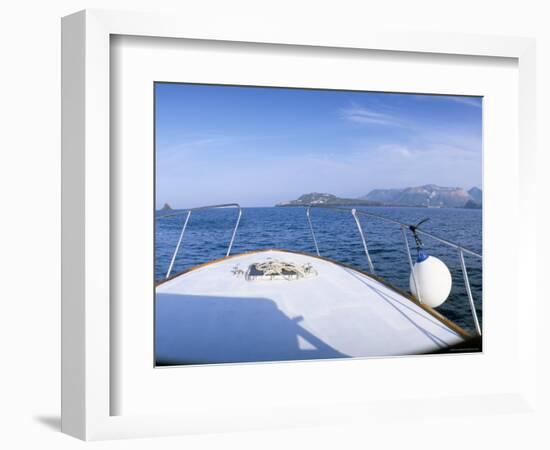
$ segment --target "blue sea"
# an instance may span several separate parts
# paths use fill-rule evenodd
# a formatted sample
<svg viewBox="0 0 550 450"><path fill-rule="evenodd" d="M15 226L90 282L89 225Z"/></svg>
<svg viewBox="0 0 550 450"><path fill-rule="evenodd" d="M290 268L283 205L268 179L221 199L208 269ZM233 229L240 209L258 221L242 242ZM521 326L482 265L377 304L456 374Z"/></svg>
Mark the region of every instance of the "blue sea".
<svg viewBox="0 0 550 450"><path fill-rule="evenodd" d="M304 207L255 207L244 209L231 254L271 248L300 251L316 254ZM421 228L445 239L452 241L481 254L482 250L482 211L470 209L389 207L357 207L364 210L409 224L414 224L425 218L430 218ZM225 256L237 215L237 210L233 208L197 211L192 213L172 274L202 263ZM355 222L351 214L322 208L312 208L311 217L321 255L368 271L369 267ZM376 274L392 284L404 290L409 290L409 265L400 227L374 218L360 217ZM474 327L457 251L427 237L423 237L424 248L430 254L443 260L450 269L453 279L453 287L449 299L436 310L467 330L474 331ZM186 215L164 217L158 212L156 222L155 253L155 281L161 281L165 276ZM479 320L482 321L482 265L480 259L464 254ZM408 233L412 253L414 258L414 238Z"/></svg>

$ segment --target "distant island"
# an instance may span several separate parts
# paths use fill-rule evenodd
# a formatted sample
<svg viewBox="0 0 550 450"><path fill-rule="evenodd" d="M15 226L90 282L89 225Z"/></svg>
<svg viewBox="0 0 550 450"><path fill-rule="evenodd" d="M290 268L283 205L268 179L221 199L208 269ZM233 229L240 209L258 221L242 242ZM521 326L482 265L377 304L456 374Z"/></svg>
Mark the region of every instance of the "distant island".
<svg viewBox="0 0 550 450"><path fill-rule="evenodd" d="M309 193L301 196L295 200L277 203L276 206L294 206L314 204L336 205L343 206L357 205L358 206L381 206L381 202L366 199L350 198L340 198L332 194L322 193Z"/></svg>
<svg viewBox="0 0 550 450"><path fill-rule="evenodd" d="M431 184L421 186L398 189L376 189L358 198L342 198L326 193L312 193L301 195L298 199L277 203L276 206L282 207L286 206L315 205L346 206L408 206L438 208L444 207L455 208L480 209L482 204L482 191L475 186L468 191L458 187L444 187Z"/></svg>
<svg viewBox="0 0 550 450"><path fill-rule="evenodd" d="M157 210L157 213L165 214L175 210L167 203L164 203L163 207L161 209Z"/></svg>

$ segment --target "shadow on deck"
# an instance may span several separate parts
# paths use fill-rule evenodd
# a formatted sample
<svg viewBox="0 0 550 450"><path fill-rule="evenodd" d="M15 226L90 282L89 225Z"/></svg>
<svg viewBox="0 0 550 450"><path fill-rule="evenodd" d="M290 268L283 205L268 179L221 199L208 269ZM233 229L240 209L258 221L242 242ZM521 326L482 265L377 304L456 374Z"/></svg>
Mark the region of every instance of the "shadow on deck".
<svg viewBox="0 0 550 450"><path fill-rule="evenodd" d="M328 345L300 325L301 316L290 318L279 309L274 301L267 298L253 298L205 296L158 293L156 297L155 338L156 366L199 364L319 359L349 357Z"/></svg>

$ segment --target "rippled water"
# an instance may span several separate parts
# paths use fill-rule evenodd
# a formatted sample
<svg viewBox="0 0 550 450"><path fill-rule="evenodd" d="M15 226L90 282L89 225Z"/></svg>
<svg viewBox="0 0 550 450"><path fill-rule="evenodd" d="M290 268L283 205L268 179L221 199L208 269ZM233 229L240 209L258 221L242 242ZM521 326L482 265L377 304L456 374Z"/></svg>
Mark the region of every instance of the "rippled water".
<svg viewBox="0 0 550 450"><path fill-rule="evenodd" d="M235 254L254 250L275 248L315 253L315 249L309 228L304 208L288 208L267 207L263 208L244 208L234 245L231 253ZM372 208L358 208L411 224L428 217L429 221L422 225L423 229L475 251L481 254L482 242L482 210L435 208L376 207ZM225 256L237 215L237 209L224 209L197 211L192 214L172 274L201 263ZM332 210L315 208L310 212L321 255L368 271L368 265L355 222L351 214ZM376 273L397 287L408 291L409 265L400 227L377 219L362 217L361 220ZM449 299L437 309L441 313L459 325L469 330L474 328L457 251L426 237L422 239L426 250L444 261L450 269L453 277L453 287ZM185 218L181 216L156 217L156 249L155 275L157 282L164 278ZM481 322L482 273L480 260L464 254L478 316ZM409 246L414 249L414 241L409 232Z"/></svg>

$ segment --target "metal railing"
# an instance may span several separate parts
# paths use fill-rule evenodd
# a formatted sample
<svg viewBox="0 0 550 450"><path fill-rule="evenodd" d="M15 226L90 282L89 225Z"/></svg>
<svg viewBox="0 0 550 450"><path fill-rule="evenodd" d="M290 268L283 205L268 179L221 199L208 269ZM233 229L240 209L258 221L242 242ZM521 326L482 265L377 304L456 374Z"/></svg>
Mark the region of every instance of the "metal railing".
<svg viewBox="0 0 550 450"><path fill-rule="evenodd" d="M178 211L174 213L157 216L157 219L183 215L186 215L175 250L172 256L170 264L165 277L167 280L171 273L181 244L192 212L211 209L226 208L235 207L233 208L238 208L237 220L233 230L230 242L226 254L226 258L230 254L236 235L242 214L242 209L240 205L236 203L230 203L228 204L222 204L205 206Z"/></svg>
<svg viewBox="0 0 550 450"><path fill-rule="evenodd" d="M370 255L366 236L360 218L361 216L373 218L397 225L401 230L416 293L416 298L422 303L420 288L413 269L414 265L406 230L426 236L449 247L456 249L458 254L460 265L469 302L471 312L477 333L481 335L482 333L477 314L464 258L464 253L482 260L482 255L464 247L459 244L440 237L421 229L416 226L370 212L353 208L347 208L323 205L296 205L306 208L306 215L317 256L321 256L311 217L311 208L316 208L342 212L351 214L356 224L367 260L370 272L375 275L374 264ZM238 209L237 218L226 253L226 257L230 255L242 214L242 207L236 203L223 204L206 206L182 210L174 213L157 216L157 218L164 218L182 215L186 216L165 278L169 278L179 251L187 226L192 213L202 210L233 207Z"/></svg>
<svg viewBox="0 0 550 450"><path fill-rule="evenodd" d="M366 211L362 210L323 205L304 205L306 208L306 213L310 230L317 255L320 256L317 238L314 231L310 213L311 208L317 208L343 212L347 213L351 213L357 226L369 267L371 273L375 273L374 265L371 259L364 231L360 220L360 216L369 217L395 224L400 227L403 237L411 273L416 292L416 296L419 302L422 303L420 288L413 269L414 265L407 236L407 230L426 236L447 246L457 250L470 308L477 334L481 336L482 333L477 314L464 258L465 253L482 260L482 255L453 242L423 230L413 225L404 223L397 220Z"/></svg>

